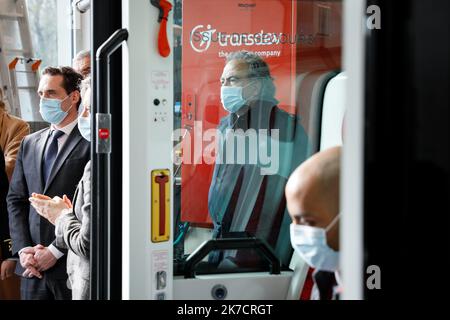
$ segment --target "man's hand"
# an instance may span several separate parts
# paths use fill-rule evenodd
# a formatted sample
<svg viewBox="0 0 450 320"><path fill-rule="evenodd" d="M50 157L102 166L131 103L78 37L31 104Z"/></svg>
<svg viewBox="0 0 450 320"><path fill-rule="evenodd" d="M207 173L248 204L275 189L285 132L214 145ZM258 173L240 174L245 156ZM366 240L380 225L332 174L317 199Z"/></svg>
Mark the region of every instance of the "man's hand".
<svg viewBox="0 0 450 320"><path fill-rule="evenodd" d="M45 195L34 193L32 193L32 197L37 199L44 200L51 200L51 198Z"/></svg>
<svg viewBox="0 0 450 320"><path fill-rule="evenodd" d="M33 267L37 264L34 258L34 255L36 250L32 247L28 247L24 249L23 249L20 254L20 263L23 268Z"/></svg>
<svg viewBox="0 0 450 320"><path fill-rule="evenodd" d="M34 254L34 258L37 263L37 268L39 272L42 272L46 271L51 268L56 264L57 260L57 259L51 252L47 247L43 247L42 245L39 245L35 247L36 249L36 253Z"/></svg>
<svg viewBox="0 0 450 320"><path fill-rule="evenodd" d="M38 214L45 218L50 222L55 225L55 222L58 217L63 214L64 209L68 209L72 208L71 202L65 194L62 200L60 197L55 197L52 199L46 196L33 193L29 200L31 204L36 210Z"/></svg>
<svg viewBox="0 0 450 320"><path fill-rule="evenodd" d="M34 276L39 278L42 279L42 275L40 273L37 269L37 262L34 257L34 255L36 251L35 247L30 247L23 249L20 254L20 263L22 267L26 269L24 273L21 275L24 277L28 277L30 278Z"/></svg>
<svg viewBox="0 0 450 320"><path fill-rule="evenodd" d="M69 208L73 208L73 205L71 200L65 195L63 197L63 201L65 202L68 207Z"/></svg>
<svg viewBox="0 0 450 320"><path fill-rule="evenodd" d="M11 277L14 273L14 270L16 266L16 261L12 260L6 260L2 262L1 261L0 274L0 278L2 281L7 279Z"/></svg>
<svg viewBox="0 0 450 320"><path fill-rule="evenodd" d="M22 275L23 277L28 278L36 277L40 279L42 279L43 278L41 273L35 268L34 267L30 267L26 269Z"/></svg>

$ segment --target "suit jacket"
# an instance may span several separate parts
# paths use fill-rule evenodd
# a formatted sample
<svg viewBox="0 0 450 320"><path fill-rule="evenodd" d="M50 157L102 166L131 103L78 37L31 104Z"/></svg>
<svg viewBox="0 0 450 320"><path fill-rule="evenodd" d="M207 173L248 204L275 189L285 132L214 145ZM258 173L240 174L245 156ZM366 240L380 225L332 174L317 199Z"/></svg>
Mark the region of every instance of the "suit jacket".
<svg viewBox="0 0 450 320"><path fill-rule="evenodd" d="M74 206L73 210L57 219L56 224L56 242L58 246L69 249L67 257L67 270L72 290L72 300L89 300L90 266L90 239L91 195L91 167L89 161L85 168L82 180L79 183L73 200Z"/></svg>
<svg viewBox="0 0 450 320"><path fill-rule="evenodd" d="M2 149L0 147L0 264L1 261L11 257L10 250L10 240L8 220L8 215L6 205L6 198L8 191L8 187L9 183L6 175L5 168L5 162Z"/></svg>
<svg viewBox="0 0 450 320"><path fill-rule="evenodd" d="M59 152L55 161L47 183L44 183L43 172L43 159L45 147L49 137L50 129L44 129L26 137L21 144L7 198L7 202L9 214L10 231L12 240L12 252L14 256L23 248L40 244L46 246L52 244L62 252L67 253L63 248L58 247L55 240L55 229L53 225L39 215L29 203L28 199L33 192L46 195L50 197L66 195L72 198L78 183L82 176L84 168L90 157L90 144L81 135L76 126ZM44 273L50 279L66 279L66 255L57 261L54 267ZM25 270L17 263L16 272L20 276Z"/></svg>
<svg viewBox="0 0 450 320"><path fill-rule="evenodd" d="M30 133L30 128L28 123L16 117L9 115L4 109L0 108L0 146L3 150L6 164L6 172L9 180L11 180L14 169L18 151L19 151L20 145L24 137Z"/></svg>
<svg viewBox="0 0 450 320"><path fill-rule="evenodd" d="M285 186L290 175L297 166L306 159L309 148L307 135L300 123L300 118L285 111L270 103L265 102L254 106L238 119L235 114L230 114L221 119L218 128L222 137L219 142L217 159L224 161L216 162L209 191L208 206L211 218L214 224L214 237L236 236L236 232L249 236L254 236L265 241L273 248L283 265L289 265L292 254L292 248L289 244L289 226L291 222L286 206L285 193ZM256 147L249 142L244 143L246 157L244 163L226 163L229 149L226 133L228 129L240 129L245 131L249 129L260 130L278 130L278 138L271 142L263 136L258 138ZM247 252L242 250L233 261L241 266L256 266L259 262L266 263L256 252ZM275 151L270 152L274 168L270 169L262 164L259 158L253 164L249 159L251 154L262 155L268 154L270 144L275 141L279 142L278 158ZM212 263L218 263L230 252L218 251L211 253L208 260ZM237 160L236 149L231 149L233 160ZM237 143L235 139L234 144L236 148ZM262 168L268 170L263 173Z"/></svg>

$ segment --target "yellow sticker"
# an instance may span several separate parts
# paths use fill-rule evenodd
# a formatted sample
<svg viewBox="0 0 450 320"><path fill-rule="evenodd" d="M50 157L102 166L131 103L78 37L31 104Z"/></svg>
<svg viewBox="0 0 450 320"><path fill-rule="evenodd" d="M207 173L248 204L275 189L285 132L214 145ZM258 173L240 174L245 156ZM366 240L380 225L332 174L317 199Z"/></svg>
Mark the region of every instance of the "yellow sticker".
<svg viewBox="0 0 450 320"><path fill-rule="evenodd" d="M151 199L152 203L151 208L151 240L153 243L157 243L169 241L170 237L170 184L170 170L164 169L162 170L153 170L151 176Z"/></svg>

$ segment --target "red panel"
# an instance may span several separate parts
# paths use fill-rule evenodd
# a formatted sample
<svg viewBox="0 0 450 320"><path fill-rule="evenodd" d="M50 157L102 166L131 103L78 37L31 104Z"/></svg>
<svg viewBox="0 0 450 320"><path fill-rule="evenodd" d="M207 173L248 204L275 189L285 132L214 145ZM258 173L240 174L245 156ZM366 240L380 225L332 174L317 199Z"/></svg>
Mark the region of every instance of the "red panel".
<svg viewBox="0 0 450 320"><path fill-rule="evenodd" d="M182 128L193 128L183 142L182 189L181 204L182 220L203 224L210 223L208 211L208 193L214 166L213 164L205 164L205 160L202 156L202 150L211 143L207 142L194 144L194 141L202 141L202 134L206 129L216 128L221 118L227 115L220 102L220 79L225 63L225 53L242 50L254 51L261 55L270 66L277 90L276 98L280 101L279 107L291 113L295 113L295 101L296 47L295 43L297 14L297 1L285 0L259 0L250 1L230 0L222 1L200 0L183 1L182 113ZM192 163L185 163L189 157Z"/></svg>

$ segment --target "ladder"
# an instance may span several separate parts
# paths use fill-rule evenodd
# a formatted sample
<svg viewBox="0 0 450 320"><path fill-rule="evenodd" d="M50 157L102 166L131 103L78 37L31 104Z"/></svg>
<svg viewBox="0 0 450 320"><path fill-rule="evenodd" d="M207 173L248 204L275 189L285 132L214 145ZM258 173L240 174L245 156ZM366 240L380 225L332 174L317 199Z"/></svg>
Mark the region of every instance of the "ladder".
<svg viewBox="0 0 450 320"><path fill-rule="evenodd" d="M26 4L24 0L0 0L0 85L6 98L6 104L9 108L10 113L23 119L31 122L38 121L42 121L39 111L39 97L37 93L39 82L39 76L38 72L41 60L33 58L33 51Z"/></svg>

